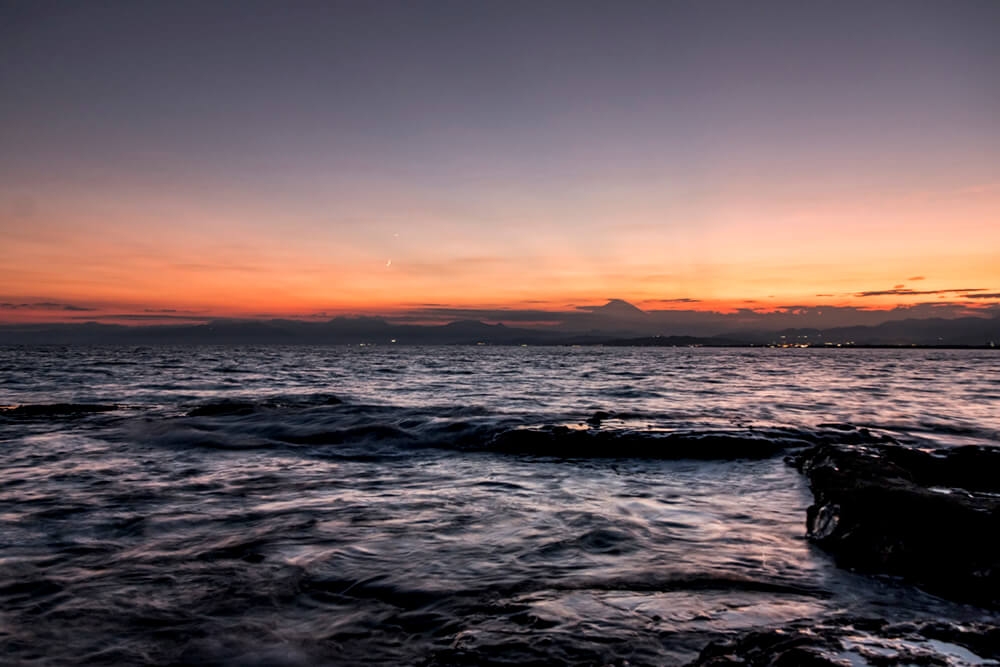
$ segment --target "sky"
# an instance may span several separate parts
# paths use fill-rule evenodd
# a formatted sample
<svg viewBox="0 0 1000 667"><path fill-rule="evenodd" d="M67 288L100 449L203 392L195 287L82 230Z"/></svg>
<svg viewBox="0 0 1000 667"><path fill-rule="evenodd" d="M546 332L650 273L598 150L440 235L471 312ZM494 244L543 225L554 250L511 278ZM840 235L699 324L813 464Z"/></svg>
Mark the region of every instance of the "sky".
<svg viewBox="0 0 1000 667"><path fill-rule="evenodd" d="M359 313L435 318L443 312L569 311L621 298L646 310L763 311L794 307L925 312L934 303L955 314L993 310L1000 298L1000 2L812 2L366 1L350 2L64 2L0 0L0 322L122 319L152 323L186 317L319 317Z"/></svg>

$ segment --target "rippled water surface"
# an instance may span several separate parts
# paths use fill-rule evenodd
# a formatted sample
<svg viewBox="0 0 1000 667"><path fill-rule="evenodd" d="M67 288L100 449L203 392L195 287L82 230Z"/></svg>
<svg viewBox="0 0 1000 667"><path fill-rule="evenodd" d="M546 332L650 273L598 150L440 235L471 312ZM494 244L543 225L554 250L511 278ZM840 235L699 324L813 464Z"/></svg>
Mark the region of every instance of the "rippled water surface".
<svg viewBox="0 0 1000 667"><path fill-rule="evenodd" d="M0 652L14 663L157 663L281 664L555 662L655 664L683 663L714 637L758 626L849 612L893 618L983 619L984 611L944 601L893 580L843 572L804 539L804 516L812 497L801 477L777 456L669 460L649 444L644 455L615 459L616 452L509 453L489 446L504 431L555 427L628 433L732 434L807 444L810 438L868 431L924 447L997 442L1000 425L1000 356L991 351L429 347L423 348L43 348L0 348L0 405L46 405L50 408L0 414Z"/></svg>

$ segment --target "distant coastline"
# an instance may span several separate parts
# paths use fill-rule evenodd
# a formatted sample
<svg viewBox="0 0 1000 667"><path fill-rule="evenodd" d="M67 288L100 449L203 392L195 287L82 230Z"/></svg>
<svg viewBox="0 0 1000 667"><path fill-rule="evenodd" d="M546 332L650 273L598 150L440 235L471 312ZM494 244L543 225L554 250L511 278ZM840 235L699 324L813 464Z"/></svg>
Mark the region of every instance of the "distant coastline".
<svg viewBox="0 0 1000 667"><path fill-rule="evenodd" d="M1000 344L1000 317L977 317L889 320L881 324L830 328L798 328L707 331L708 335L694 335L689 331L669 331L642 321L608 318L589 328L579 330L563 327L516 327L465 319L444 324L398 324L379 317L338 317L327 321L275 320L217 320L196 324L125 325L94 322L66 323L0 324L0 345L52 344L61 345L390 345L521 345L681 347L909 348L994 349Z"/></svg>
<svg viewBox="0 0 1000 667"><path fill-rule="evenodd" d="M706 347L729 348L799 348L850 349L999 349L995 343L978 345L964 344L938 344L898 343L894 344L860 343L756 343L740 341L719 341L711 339L696 339L692 337L670 337L647 337L632 339L619 339L593 344L612 347Z"/></svg>
<svg viewBox="0 0 1000 667"><path fill-rule="evenodd" d="M146 320L113 322L96 319L26 323L0 322L0 344L245 345L454 345L571 345L721 347L860 347L995 348L1000 342L1000 311L949 317L902 317L884 312L885 320L834 324L835 320L822 320L824 326L816 326L822 313L783 312L771 315L777 319L737 313L702 313L693 319L693 311L644 311L621 299L612 299L604 305L569 313L549 313L545 311L458 311L454 320L409 323L387 316L339 316L328 319L262 319L208 318L195 321L150 322Z"/></svg>

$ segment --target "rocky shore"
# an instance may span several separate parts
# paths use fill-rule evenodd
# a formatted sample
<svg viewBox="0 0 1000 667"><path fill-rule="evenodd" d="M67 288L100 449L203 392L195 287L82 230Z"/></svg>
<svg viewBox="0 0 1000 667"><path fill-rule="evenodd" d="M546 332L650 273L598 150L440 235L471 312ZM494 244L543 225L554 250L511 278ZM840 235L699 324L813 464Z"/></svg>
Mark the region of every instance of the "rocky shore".
<svg viewBox="0 0 1000 667"><path fill-rule="evenodd" d="M709 644L689 667L715 667L736 666L765 667L824 667L910 665L945 666L998 664L1000 657L1000 628L986 624L960 624L944 622L906 623L890 624L881 619L861 618L842 618L820 623L795 623L782 627L747 633L738 637Z"/></svg>
<svg viewBox="0 0 1000 667"><path fill-rule="evenodd" d="M886 443L820 444L786 458L807 477L816 502L807 511L806 524L808 539L833 555L840 566L867 573L900 577L937 595L993 609L1000 608L1000 448L973 446L928 450ZM986 623L961 624L936 620L891 624L882 619L844 617L819 623L804 621L776 628L763 629L709 644L691 665L697 667L736 665L756 666L935 665L1000 665L1000 627Z"/></svg>
<svg viewBox="0 0 1000 667"><path fill-rule="evenodd" d="M808 538L834 555L839 565L860 571L900 576L938 595L993 608L1000 607L1000 448L969 446L930 450L884 444L849 445L823 445L806 450L790 460L807 477L815 499L807 514Z"/></svg>

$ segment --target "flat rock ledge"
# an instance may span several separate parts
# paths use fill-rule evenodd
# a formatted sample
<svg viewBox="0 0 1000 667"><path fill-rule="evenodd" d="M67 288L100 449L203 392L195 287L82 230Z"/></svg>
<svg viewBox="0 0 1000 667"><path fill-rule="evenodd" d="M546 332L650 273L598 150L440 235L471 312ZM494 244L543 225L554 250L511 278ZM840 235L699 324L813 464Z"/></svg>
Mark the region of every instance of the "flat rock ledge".
<svg viewBox="0 0 1000 667"><path fill-rule="evenodd" d="M975 623L962 624L942 622L890 624L880 619L858 618L840 618L821 623L797 623L777 628L750 632L731 639L717 641L707 645L690 667L746 666L751 667L828 667L906 665L949 666L968 665L997 665L1000 658L1000 627Z"/></svg>
<svg viewBox="0 0 1000 667"><path fill-rule="evenodd" d="M806 475L816 501L807 511L807 528L809 539L835 556L838 565L859 571L900 576L940 596L971 602L985 607L1000 608L1000 447L970 446L930 450L886 444L840 445L823 444L803 451L787 459Z"/></svg>

